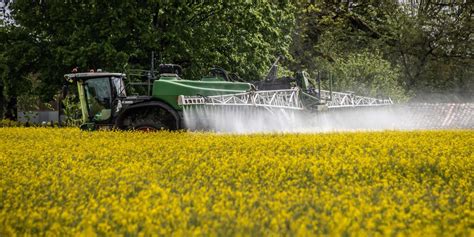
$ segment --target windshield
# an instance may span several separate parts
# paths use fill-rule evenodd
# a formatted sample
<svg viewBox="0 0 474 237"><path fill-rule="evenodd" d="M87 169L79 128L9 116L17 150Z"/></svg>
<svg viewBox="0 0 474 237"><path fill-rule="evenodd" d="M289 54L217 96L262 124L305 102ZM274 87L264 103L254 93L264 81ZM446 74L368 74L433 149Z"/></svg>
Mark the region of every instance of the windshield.
<svg viewBox="0 0 474 237"><path fill-rule="evenodd" d="M85 84L84 88L86 95L87 101L87 105L89 112L89 114L93 120L97 121L101 121L108 120L111 115L111 90L108 76L103 78L96 78L87 80Z"/></svg>

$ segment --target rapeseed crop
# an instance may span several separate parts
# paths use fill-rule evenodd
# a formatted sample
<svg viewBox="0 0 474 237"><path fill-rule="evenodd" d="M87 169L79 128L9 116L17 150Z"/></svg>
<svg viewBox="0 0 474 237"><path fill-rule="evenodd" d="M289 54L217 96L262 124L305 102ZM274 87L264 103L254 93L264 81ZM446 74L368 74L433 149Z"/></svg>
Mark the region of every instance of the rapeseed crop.
<svg viewBox="0 0 474 237"><path fill-rule="evenodd" d="M217 235L221 236L244 235L262 236L273 235L357 235L425 235L472 236L474 223L473 201L474 159L473 155L474 131L364 132L320 134L228 135L205 133L160 132L156 133L121 132L82 132L76 129L24 128L0 128L0 236L31 235L61 236L68 235L92 236L97 235Z"/></svg>

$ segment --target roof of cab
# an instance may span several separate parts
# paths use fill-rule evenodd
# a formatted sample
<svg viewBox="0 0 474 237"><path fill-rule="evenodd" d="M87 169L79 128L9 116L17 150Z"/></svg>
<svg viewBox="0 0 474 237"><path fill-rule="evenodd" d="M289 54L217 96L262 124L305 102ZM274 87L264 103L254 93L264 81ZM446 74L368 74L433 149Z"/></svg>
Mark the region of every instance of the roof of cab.
<svg viewBox="0 0 474 237"><path fill-rule="evenodd" d="M123 77L126 75L123 73L118 73L100 72L89 72L85 73L77 73L65 74L64 76L68 78L90 78L105 77L114 76L119 77Z"/></svg>

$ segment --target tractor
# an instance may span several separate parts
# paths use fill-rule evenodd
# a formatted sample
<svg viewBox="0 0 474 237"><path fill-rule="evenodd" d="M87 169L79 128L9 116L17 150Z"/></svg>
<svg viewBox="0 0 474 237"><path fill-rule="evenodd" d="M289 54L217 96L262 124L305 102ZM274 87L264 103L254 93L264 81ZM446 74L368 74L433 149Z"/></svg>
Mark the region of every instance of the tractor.
<svg viewBox="0 0 474 237"><path fill-rule="evenodd" d="M276 110L289 110L318 111L330 108L364 106L373 106L391 104L391 100L357 96L350 93L344 93L321 90L320 84L309 78L307 73L303 72L296 73L295 78L276 78L277 60L271 68L265 80L252 83L246 82L220 68L211 69L210 74L197 80L185 80L180 77L182 70L179 65L171 64L163 64L159 66L159 77L149 76L145 82L127 82L127 76L122 73L97 72L75 73L66 74L64 91L67 91L67 84L76 83L82 112L82 122L81 129L86 130L109 129L152 131L157 130L171 130L186 129L183 116L183 109L187 107L206 106L229 106L241 108ZM145 87L145 93L138 94L130 88L137 85Z"/></svg>

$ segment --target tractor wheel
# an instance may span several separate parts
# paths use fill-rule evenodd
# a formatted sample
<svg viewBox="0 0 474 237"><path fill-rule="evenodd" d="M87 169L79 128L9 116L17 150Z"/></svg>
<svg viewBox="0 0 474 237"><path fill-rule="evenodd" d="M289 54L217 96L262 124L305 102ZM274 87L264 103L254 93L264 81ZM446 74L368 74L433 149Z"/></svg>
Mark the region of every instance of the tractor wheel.
<svg viewBox="0 0 474 237"><path fill-rule="evenodd" d="M170 130L169 128L161 126L158 126L152 121L148 122L142 123L138 123L132 127L131 128L131 129L139 131L148 132L150 132L162 130Z"/></svg>
<svg viewBox="0 0 474 237"><path fill-rule="evenodd" d="M143 107L145 108L140 108L129 111L127 116L123 119L122 128L128 130L150 131L169 130L175 130L179 129L176 115L161 107Z"/></svg>

